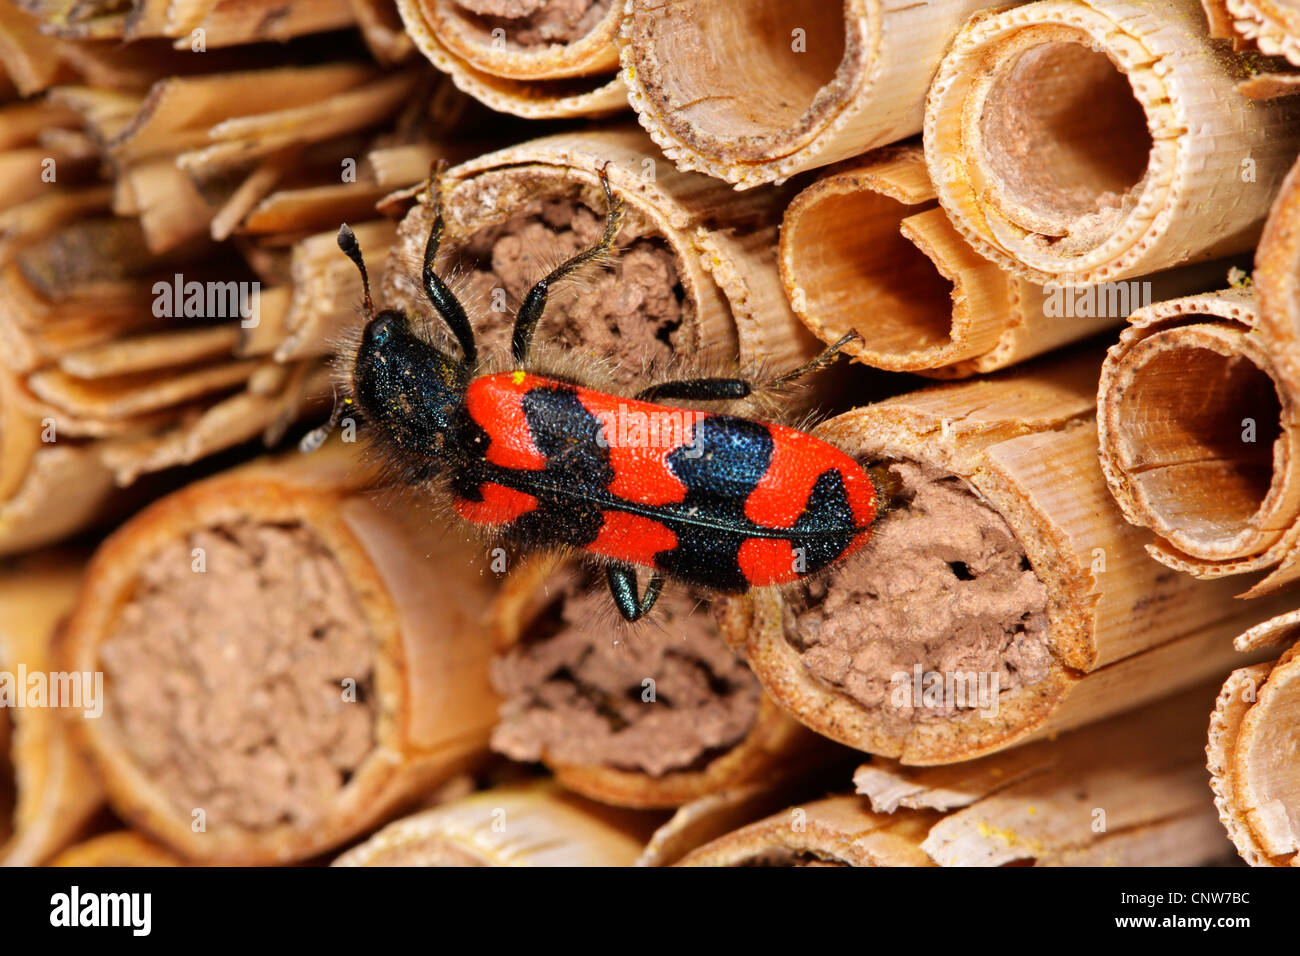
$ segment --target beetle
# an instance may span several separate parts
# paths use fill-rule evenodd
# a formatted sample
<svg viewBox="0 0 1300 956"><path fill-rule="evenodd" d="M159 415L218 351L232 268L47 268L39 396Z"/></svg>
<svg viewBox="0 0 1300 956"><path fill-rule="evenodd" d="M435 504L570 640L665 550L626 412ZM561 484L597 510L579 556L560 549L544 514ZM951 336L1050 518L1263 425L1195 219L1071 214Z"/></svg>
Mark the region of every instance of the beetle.
<svg viewBox="0 0 1300 956"><path fill-rule="evenodd" d="M658 382L630 396L612 394L531 367L532 341L552 288L566 277L611 253L625 212L602 167L599 176L607 207L602 236L539 279L522 300L513 326L510 367L494 373L483 366L466 310L433 267L444 229L438 170L430 174L424 198L434 215L423 258L422 291L459 346L459 358L433 345L403 310L374 308L366 265L355 235L345 223L338 232L338 246L362 274L364 324L330 420L303 440L306 450L319 444L346 411L359 412L381 447L406 473L444 482L459 516L525 548L572 547L604 566L612 599L624 620L635 622L649 613L667 578L716 593L742 593L753 587L793 583L830 567L864 546L881 509L877 478L844 451L795 428L719 412L702 412L670 405L665 401L732 402L749 397L758 387L741 377L698 377ZM803 366L762 386L773 389L830 364L856 335L854 331ZM646 441L647 429L622 426L668 421L668 436ZM644 594L638 594L637 567L652 570Z"/></svg>

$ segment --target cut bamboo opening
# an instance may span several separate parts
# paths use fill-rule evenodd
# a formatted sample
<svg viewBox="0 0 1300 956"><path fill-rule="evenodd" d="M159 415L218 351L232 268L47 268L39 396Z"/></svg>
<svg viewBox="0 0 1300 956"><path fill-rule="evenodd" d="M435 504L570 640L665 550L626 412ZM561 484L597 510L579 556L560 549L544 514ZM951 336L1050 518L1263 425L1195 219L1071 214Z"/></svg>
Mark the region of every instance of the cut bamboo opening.
<svg viewBox="0 0 1300 956"><path fill-rule="evenodd" d="M1175 0L1155 6L1130 0L1048 0L972 19L945 56L928 98L924 134L926 157L940 203L975 250L1014 274L1041 284L1091 285L1248 250L1254 245L1271 200L1300 146L1300 105L1287 98L1253 103L1239 96L1234 83L1249 61L1210 39L1197 0Z"/></svg>
<svg viewBox="0 0 1300 956"><path fill-rule="evenodd" d="M1300 743L1300 644L1294 644L1275 661L1256 664L1233 671L1224 684L1210 721L1206 751L1216 805L1221 820L1242 858L1254 866L1300 866ZM1300 613L1292 611L1260 624L1238 637L1237 644L1241 650L1253 650L1272 644L1286 644L1300 637Z"/></svg>
<svg viewBox="0 0 1300 956"><path fill-rule="evenodd" d="M508 342L514 307L550 265L596 239L603 222L605 203L597 176L606 163L612 190L626 202L627 212L610 273L589 275L581 292L571 287L553 296L537 335L538 344L574 353L592 367L612 363L614 377L624 385L678 355L723 362L762 364L777 370L796 366L818 351L816 342L797 321L783 292L775 257L777 229L787 191L738 194L715 181L665 166L648 137L631 126L549 137L491 153L449 170L444 191L448 249L460 254L467 267L458 281L484 352L501 354ZM384 284L385 300L416 314L429 314L416 282L430 225L429 212L421 202L402 220Z"/></svg>
<svg viewBox="0 0 1300 956"><path fill-rule="evenodd" d="M68 634L70 658L77 667L105 672L106 699L103 719L83 724L81 738L103 777L112 807L126 820L191 860L246 864L291 862L317 855L371 827L483 755L497 704L488 684L489 641L476 616L489 599L492 584L466 553L438 537L425 510L414 500L377 499L351 447L339 442L316 454L251 465L188 487L151 505L108 539L92 561ZM160 685L179 689L159 697Z"/></svg>
<svg viewBox="0 0 1300 956"><path fill-rule="evenodd" d="M827 746L788 717L763 695L756 680L723 642L705 601L681 591L662 594L651 628L631 635L611 617L607 589L575 564L542 558L523 561L507 578L491 612L498 654L493 666L493 684L504 700L492 747L516 760L544 762L564 786L595 800L621 806L643 808L677 807L701 797L760 781L771 787L832 757Z"/></svg>
<svg viewBox="0 0 1300 956"><path fill-rule="evenodd" d="M495 0L397 0L399 14L416 47L440 70L450 75L458 88L497 111L532 119L606 116L627 109L626 87L616 71L617 53L613 40L621 14L620 4L598 0L571 23L566 21L572 7L549 0L519 4L500 3Z"/></svg>
<svg viewBox="0 0 1300 956"><path fill-rule="evenodd" d="M0 866L38 866L80 836L103 802L103 793L88 762L77 751L69 732L73 723L93 722L101 705L93 673L58 678L65 669L58 650L59 630L75 600L84 564L78 556L48 553L29 557L8 567L0 578ZM32 692L43 687L38 698Z"/></svg>
<svg viewBox="0 0 1300 956"><path fill-rule="evenodd" d="M1098 356L1087 352L983 380L924 390L854 410L822 424L815 432L866 463L883 463L899 479L902 489L861 553L821 583L784 596L767 591L728 603L724 634L742 652L770 695L805 725L843 744L912 764L936 764L969 759L1113 714L1225 671L1233 661L1229 637L1279 604L1234 604L1229 582L1198 582L1152 562L1143 547L1144 533L1128 524L1113 503L1098 465L1094 411Z"/></svg>
<svg viewBox="0 0 1300 956"><path fill-rule="evenodd" d="M1138 310L1103 364L1098 396L1098 426L1103 473L1127 520L1158 535L1149 552L1168 566L1206 578L1271 568L1273 573L1246 592L1249 597L1279 587L1297 576L1295 548L1300 535L1300 430L1294 389L1282 380L1275 358L1281 354L1263 328L1254 292L1247 289L1180 298Z"/></svg>
<svg viewBox="0 0 1300 956"><path fill-rule="evenodd" d="M567 792L549 780L499 787L397 820L334 860L333 866L405 867L414 866L482 867L492 866L553 867L619 867L632 865L663 816L605 806Z"/></svg>
<svg viewBox="0 0 1300 956"><path fill-rule="evenodd" d="M1222 864L1231 858L1232 848L1223 838L1205 782L1200 722L1213 700L1213 689L1205 685L1143 709L1047 742L950 766L917 769L879 758L860 767L854 779L858 796L840 796L793 807L721 838L688 855L680 865L767 866L849 865L856 866L942 865L947 866L1198 866Z"/></svg>
<svg viewBox="0 0 1300 956"><path fill-rule="evenodd" d="M836 168L799 193L785 212L780 239L780 266L787 294L799 319L824 343L833 343L854 328L865 338L845 350L871 367L951 378L995 371L1120 324L1135 309L1153 300L1204 289L1218 281L1224 269L1218 263L1173 270L1134 281L1068 291L1056 283L1046 288L1009 274L975 252L939 208L920 147L906 144L882 149Z"/></svg>
<svg viewBox="0 0 1300 956"><path fill-rule="evenodd" d="M825 165L920 132L926 93L942 54L970 14L994 5L983 0L950 0L922 5L890 4L874 0L820 0L795 7L777 0L746 0L724 3L697 0L665 6L652 0L629 0L623 31L622 64L630 99L644 127L679 169L702 171L743 188L782 181L800 171Z"/></svg>

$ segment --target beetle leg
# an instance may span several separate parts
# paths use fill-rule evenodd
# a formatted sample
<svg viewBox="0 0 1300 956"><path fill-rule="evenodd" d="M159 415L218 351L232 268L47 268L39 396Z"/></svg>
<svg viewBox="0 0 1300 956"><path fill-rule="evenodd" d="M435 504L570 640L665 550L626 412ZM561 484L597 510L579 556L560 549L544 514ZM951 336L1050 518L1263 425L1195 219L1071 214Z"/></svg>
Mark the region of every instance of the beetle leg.
<svg viewBox="0 0 1300 956"><path fill-rule="evenodd" d="M431 206L433 213L433 222L426 244L423 263L423 285L426 296L452 332L460 345L465 361L472 362L476 359L476 345L473 331L464 308L442 279L435 274L434 265L444 228L440 184L445 161L438 161L431 170L425 190L425 204Z"/></svg>
<svg viewBox="0 0 1300 956"><path fill-rule="evenodd" d="M635 622L648 613L654 605L661 591L664 581L663 577L657 573L653 575L643 595L638 599L636 571L632 566L610 563L607 567L607 580L614 602L622 616L629 622Z"/></svg>
<svg viewBox="0 0 1300 956"><path fill-rule="evenodd" d="M603 166L599 174L607 205L606 223L602 236L594 245L574 255L537 282L526 295L517 315L512 336L512 355L516 362L527 361L533 335L543 315L550 287L584 265L605 256L613 246L622 222L624 211L623 201L614 196L608 181L606 170Z"/></svg>
<svg viewBox="0 0 1300 956"><path fill-rule="evenodd" d="M637 393L636 398L647 401L656 401L661 399L710 400L720 401L742 399L751 394L753 388L747 381L737 378L700 378L665 382L650 386Z"/></svg>

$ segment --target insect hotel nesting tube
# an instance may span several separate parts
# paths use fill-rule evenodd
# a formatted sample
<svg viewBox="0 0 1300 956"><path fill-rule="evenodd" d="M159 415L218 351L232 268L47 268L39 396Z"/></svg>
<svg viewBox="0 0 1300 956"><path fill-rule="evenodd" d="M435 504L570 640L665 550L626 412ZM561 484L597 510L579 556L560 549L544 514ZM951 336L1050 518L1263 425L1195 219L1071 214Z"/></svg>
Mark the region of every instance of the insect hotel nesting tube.
<svg viewBox="0 0 1300 956"><path fill-rule="evenodd" d="M681 588L668 589L659 600L659 625L621 639L603 582L592 582L579 566L538 557L520 564L506 580L491 610L497 653L493 666L493 684L504 701L493 739L493 748L515 759L544 762L564 786L593 799L626 807L677 807L704 796L758 781L771 787L828 757L831 748L790 718L765 695L746 666L722 640L706 603Z"/></svg>
<svg viewBox="0 0 1300 956"><path fill-rule="evenodd" d="M1297 431L1295 388L1284 380L1278 366L1285 353L1263 326L1254 290L1231 290L1161 302L1137 311L1103 364L1098 393L1098 425L1102 467L1111 491L1129 521L1156 534L1149 553L1167 566L1207 578L1273 569L1246 592L1248 597L1278 588L1298 576L1296 546L1300 536L1300 435Z"/></svg>
<svg viewBox="0 0 1300 956"><path fill-rule="evenodd" d="M794 6L781 0L694 0L666 5L650 0L631 0L623 30L623 74L640 121L668 157L684 170L698 170L745 188L782 181L800 171L824 165L920 132L925 94L938 63L954 34L971 13L995 5L984 0L944 0L923 4L900 4L869 0L819 0Z"/></svg>
<svg viewBox="0 0 1300 956"><path fill-rule="evenodd" d="M71 725L96 712L101 703L91 675L70 675L66 683L54 676L64 670L58 653L59 627L75 601L84 563L78 556L47 553L10 564L0 576L0 866L30 866L42 864L78 836L103 804L102 791L91 768L71 740Z"/></svg>
<svg viewBox="0 0 1300 956"><path fill-rule="evenodd" d="M118 814L190 860L249 864L290 862L317 855L368 829L484 754L497 703L488 685L489 643L477 617L493 586L470 556L441 539L425 509L365 488L366 471L342 442L311 456L245 466L163 498L118 530L93 558L67 635L70 666L105 672L104 717L84 722L82 737Z"/></svg>
<svg viewBox="0 0 1300 956"><path fill-rule="evenodd" d="M597 173L607 162L610 185L628 207L611 272L589 278L581 294L556 295L538 332L538 342L557 342L567 351L615 364L614 376L623 384L675 354L726 360L762 361L779 370L796 365L817 352L817 343L798 323L783 292L774 254L778 224L789 191L737 194L715 180L671 168L641 131L626 126L544 138L492 153L448 170L443 191L448 247L457 247L483 263L458 282L486 354L497 352L507 344L513 308L550 263L537 260L537 249L552 248L557 256L571 254L598 237L605 210ZM417 314L428 311L416 282L431 221L422 203L405 216L378 300Z"/></svg>
<svg viewBox="0 0 1300 956"><path fill-rule="evenodd" d="M784 214L780 240L780 266L786 292L799 319L822 341L831 344L855 327L864 337L845 349L859 361L878 368L954 379L1004 368L1120 324L1135 309L1149 300L1205 289L1221 280L1225 266L1216 263L1182 268L1146 277L1143 283L1117 283L1077 292L1057 285L1048 289L1008 272L974 251L938 205L920 147L911 144L887 147L835 167L797 195Z"/></svg>
<svg viewBox="0 0 1300 956"><path fill-rule="evenodd" d="M615 41L623 5L615 0L593 0L576 11L573 4L543 0L397 0L401 18L416 47L439 69L449 74L459 88L496 110L532 119L607 115L627 109L626 88L617 73L618 53Z"/></svg>
<svg viewBox="0 0 1300 956"><path fill-rule="evenodd" d="M1300 759L1297 744L1297 714L1300 710L1300 643L1294 643L1276 660L1237 669L1226 679L1210 721L1206 751L1215 801L1222 822L1243 859L1255 866L1300 866ZM1244 651L1293 642L1300 634L1300 613L1291 611L1265 622L1240 635L1235 644Z"/></svg>
<svg viewBox="0 0 1300 956"><path fill-rule="evenodd" d="M1094 396L1099 356L1085 353L994 377L915 392L839 415L813 431L865 462L886 463L902 485L866 547L818 586L784 596L769 591L725 603L724 634L744 655L769 694L805 725L846 745L914 765L965 760L1094 720L1220 673L1234 661L1230 637L1279 605L1233 602L1234 588L1225 582L1199 582L1153 563L1143 547L1144 533L1126 523L1111 499L1097 463Z"/></svg>
<svg viewBox="0 0 1300 956"><path fill-rule="evenodd" d="M856 795L842 795L794 806L722 837L685 856L680 865L875 866L999 866L1011 864L1086 866L1189 866L1222 864L1231 856L1206 789L1200 724L1214 692L1210 686L1202 686L1062 738L948 766L916 768L878 757L860 767L854 777Z"/></svg>
<svg viewBox="0 0 1300 956"><path fill-rule="evenodd" d="M549 780L530 783L500 786L394 821L334 861L334 866L528 866L632 866L662 816L600 805L568 792Z"/></svg>
<svg viewBox="0 0 1300 956"><path fill-rule="evenodd" d="M1207 37L1204 14L1196 0L1144 3L1127 0L1047 0L973 18L958 35L942 63L928 97L924 131L925 153L939 201L973 249L1013 273L1037 283L1091 284L1158 271L1182 263L1245 251L1254 246L1271 200L1300 146L1300 105L1287 98L1260 102L1243 99L1234 85L1254 61Z"/></svg>

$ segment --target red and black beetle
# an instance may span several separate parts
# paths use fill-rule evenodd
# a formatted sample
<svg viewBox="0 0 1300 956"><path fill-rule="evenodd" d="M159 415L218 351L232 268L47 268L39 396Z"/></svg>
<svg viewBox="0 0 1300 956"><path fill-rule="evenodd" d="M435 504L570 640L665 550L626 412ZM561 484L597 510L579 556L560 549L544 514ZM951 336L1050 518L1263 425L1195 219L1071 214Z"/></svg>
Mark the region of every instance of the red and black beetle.
<svg viewBox="0 0 1300 956"><path fill-rule="evenodd" d="M512 335L512 370L484 373L467 313L433 267L444 225L434 175L426 193L435 215L423 258L423 291L459 344L461 358L444 353L420 335L405 312L374 309L364 260L352 230L342 225L337 242L363 275L365 326L332 420L303 441L306 448L318 443L346 411L359 411L387 453L409 474L445 480L460 517L495 530L518 547L576 547L604 565L614 601L625 620L636 621L651 609L666 577L722 593L742 593L751 587L784 584L817 573L864 546L878 512L878 492L866 470L846 453L799 430L732 415L700 412L661 404L662 400L727 401L747 398L756 388L743 378L706 377L660 382L630 398L597 391L565 378L529 371L530 344L554 283L610 252L620 227L624 207L600 173L608 208L604 231L597 243L562 263L533 286L520 305ZM773 387L830 364L853 332L812 362L762 387ZM636 566L653 569L645 594L638 596Z"/></svg>

